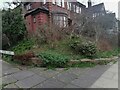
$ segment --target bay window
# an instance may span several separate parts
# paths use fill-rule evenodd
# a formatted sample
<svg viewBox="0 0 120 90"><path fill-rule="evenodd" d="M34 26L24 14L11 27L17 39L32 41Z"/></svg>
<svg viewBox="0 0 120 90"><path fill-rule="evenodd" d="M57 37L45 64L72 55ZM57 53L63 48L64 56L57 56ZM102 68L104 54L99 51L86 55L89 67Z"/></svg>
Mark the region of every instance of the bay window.
<svg viewBox="0 0 120 90"><path fill-rule="evenodd" d="M69 4L69 2L67 2L67 9L69 10L70 9Z"/></svg>
<svg viewBox="0 0 120 90"><path fill-rule="evenodd" d="M55 15L53 19L54 23L55 24L61 27L66 27L67 25L67 18L65 16L59 15Z"/></svg>

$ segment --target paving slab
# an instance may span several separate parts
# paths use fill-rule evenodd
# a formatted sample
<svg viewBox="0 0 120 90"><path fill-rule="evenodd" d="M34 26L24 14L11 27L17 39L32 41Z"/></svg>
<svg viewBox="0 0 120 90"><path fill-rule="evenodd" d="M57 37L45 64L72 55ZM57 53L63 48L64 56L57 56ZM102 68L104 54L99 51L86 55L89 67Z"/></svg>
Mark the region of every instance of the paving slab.
<svg viewBox="0 0 120 90"><path fill-rule="evenodd" d="M10 84L4 87L5 88L9 88L7 89L13 88L17 88L19 87L14 84Z"/></svg>
<svg viewBox="0 0 120 90"><path fill-rule="evenodd" d="M93 86L92 84L92 87L97 86L103 88L118 88L118 82L116 80L112 80L104 78L100 78L98 81L97 80Z"/></svg>
<svg viewBox="0 0 120 90"><path fill-rule="evenodd" d="M98 66L95 67L89 70L79 77L77 77L79 78L74 80L70 83L77 86L78 86L82 88L89 88L101 75L109 68L106 66L102 66L104 67Z"/></svg>
<svg viewBox="0 0 120 90"><path fill-rule="evenodd" d="M71 68L66 71L64 72L68 72L76 75L79 76L88 71L89 70L91 69L89 68Z"/></svg>
<svg viewBox="0 0 120 90"><path fill-rule="evenodd" d="M13 83L17 81L17 79L16 79L11 75L7 75L9 76L4 76L2 79L2 84L6 84Z"/></svg>
<svg viewBox="0 0 120 90"><path fill-rule="evenodd" d="M18 80L22 80L23 79L31 76L35 74L36 73L34 73L30 71L24 70L26 71L21 71L17 73L11 75Z"/></svg>
<svg viewBox="0 0 120 90"><path fill-rule="evenodd" d="M113 73L109 71L105 73L101 76L105 78L112 79L114 77L115 79L115 74L117 73Z"/></svg>
<svg viewBox="0 0 120 90"><path fill-rule="evenodd" d="M11 68L14 68L14 66L4 61L0 62L2 63L2 71L7 70Z"/></svg>
<svg viewBox="0 0 120 90"><path fill-rule="evenodd" d="M16 83L17 86L21 88L30 88L44 81L45 80L47 80L45 78L41 77L38 75L34 75L30 77L23 80L21 80L17 82Z"/></svg>
<svg viewBox="0 0 120 90"><path fill-rule="evenodd" d="M100 78L96 80L96 82L90 87L95 88L97 85L97 87L106 88L118 88L118 63L117 63L113 65L104 73L103 74Z"/></svg>
<svg viewBox="0 0 120 90"><path fill-rule="evenodd" d="M96 80L97 79L93 77L88 75L89 76L86 76L82 75L81 77L72 81L71 84L78 86L82 88L87 88L93 84Z"/></svg>
<svg viewBox="0 0 120 90"><path fill-rule="evenodd" d="M36 73L39 75L46 78L51 78L58 74L59 74L59 72L55 70L47 69L49 70L46 70L42 72Z"/></svg>
<svg viewBox="0 0 120 90"><path fill-rule="evenodd" d="M16 67L10 65L6 63L4 63L5 67L3 73L3 75L6 75L7 77L4 76L3 79L3 81L5 84L9 84L5 87L7 88L12 87L16 87L16 85L21 88L91 88L101 88L101 87L106 85L102 85L106 83L112 82L115 84L111 84L105 86L107 87L109 87L109 85L114 85L115 88L116 86L116 80L118 80L118 75L115 74L119 71L114 69L118 66L114 65L113 65L111 69L109 69L110 65L102 65L91 68L71 68L67 70L66 70L63 68L58 68L55 70L50 70L52 69L45 70L45 68L28 68L21 70L20 70ZM102 80L99 80L99 82L95 81L98 80L100 77L102 77ZM104 81L105 82L99 86L99 84ZM107 69L107 73L105 75L105 73ZM115 80L113 81L109 81L111 80L109 79ZM109 80L107 80L108 78ZM94 87L93 85L94 83Z"/></svg>
<svg viewBox="0 0 120 90"><path fill-rule="evenodd" d="M37 85L34 87L32 88L63 88L66 84L65 83L53 78L51 78L49 79L38 85Z"/></svg>
<svg viewBox="0 0 120 90"><path fill-rule="evenodd" d="M42 73L47 69L43 68L32 68L28 70L31 71L37 74L41 74Z"/></svg>
<svg viewBox="0 0 120 90"><path fill-rule="evenodd" d="M77 78L78 78L78 76L74 74L67 72L63 72L54 77L60 81L67 83L68 83Z"/></svg>
<svg viewBox="0 0 120 90"><path fill-rule="evenodd" d="M18 72L22 71L21 70L17 68L12 68L2 71L2 76L8 75Z"/></svg>

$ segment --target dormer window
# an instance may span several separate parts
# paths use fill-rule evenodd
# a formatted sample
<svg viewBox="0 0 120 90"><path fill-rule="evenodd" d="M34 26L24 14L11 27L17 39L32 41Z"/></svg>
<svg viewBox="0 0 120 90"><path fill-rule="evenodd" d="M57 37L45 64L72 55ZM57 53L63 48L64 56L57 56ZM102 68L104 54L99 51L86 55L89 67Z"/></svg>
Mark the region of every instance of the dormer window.
<svg viewBox="0 0 120 90"><path fill-rule="evenodd" d="M27 4L29 5L26 5L26 10L28 10L32 9L32 8L31 4Z"/></svg>

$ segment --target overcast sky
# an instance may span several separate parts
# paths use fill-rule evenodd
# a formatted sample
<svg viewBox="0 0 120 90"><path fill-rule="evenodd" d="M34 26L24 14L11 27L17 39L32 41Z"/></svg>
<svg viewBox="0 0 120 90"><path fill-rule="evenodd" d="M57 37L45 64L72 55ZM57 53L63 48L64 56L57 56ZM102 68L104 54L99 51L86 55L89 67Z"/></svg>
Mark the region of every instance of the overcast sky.
<svg viewBox="0 0 120 90"><path fill-rule="evenodd" d="M116 17L118 18L118 3L120 0L91 0L93 5L98 4L103 2L105 5L106 10L108 10L112 12L116 13ZM0 8L4 6L5 7L4 3L3 5L2 3L6 1L7 1L9 0L0 0ZM77 0L80 2L86 5L87 7L87 1L89 0ZM8 1L12 1L13 0L11 0ZM68 1L69 1L70 0L68 0Z"/></svg>

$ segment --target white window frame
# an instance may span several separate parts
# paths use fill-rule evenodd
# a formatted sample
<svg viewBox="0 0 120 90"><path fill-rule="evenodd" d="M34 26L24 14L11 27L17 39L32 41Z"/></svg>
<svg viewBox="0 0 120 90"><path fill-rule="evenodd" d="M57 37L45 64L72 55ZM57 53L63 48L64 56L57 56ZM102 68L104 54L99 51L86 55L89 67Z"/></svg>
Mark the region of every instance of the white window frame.
<svg viewBox="0 0 120 90"><path fill-rule="evenodd" d="M73 5L73 11L76 12L76 5Z"/></svg>
<svg viewBox="0 0 120 90"><path fill-rule="evenodd" d="M43 4L46 4L46 0L43 0Z"/></svg>
<svg viewBox="0 0 120 90"><path fill-rule="evenodd" d="M76 13L79 13L79 6L76 6Z"/></svg>
<svg viewBox="0 0 120 90"><path fill-rule="evenodd" d="M81 6L79 9L79 13L81 14L82 10Z"/></svg>
<svg viewBox="0 0 120 90"><path fill-rule="evenodd" d="M52 3L55 4L55 0L52 0Z"/></svg>
<svg viewBox="0 0 120 90"><path fill-rule="evenodd" d="M68 11L70 8L69 4L71 3L67 2L67 7Z"/></svg>
<svg viewBox="0 0 120 90"><path fill-rule="evenodd" d="M56 0L56 4L59 6L61 6L61 0Z"/></svg>
<svg viewBox="0 0 120 90"><path fill-rule="evenodd" d="M26 5L26 10L28 10L32 9L31 4L27 4L29 5Z"/></svg>
<svg viewBox="0 0 120 90"><path fill-rule="evenodd" d="M54 20L55 24L60 26L61 27L66 27L67 25L67 18L65 16L57 15L59 16L54 16Z"/></svg>
<svg viewBox="0 0 120 90"><path fill-rule="evenodd" d="M64 25L62 26L66 27L67 26L67 22L66 24L67 20L65 16L63 18L63 23Z"/></svg>
<svg viewBox="0 0 120 90"><path fill-rule="evenodd" d="M65 7L65 3L64 2L66 1L62 0L62 7Z"/></svg>

